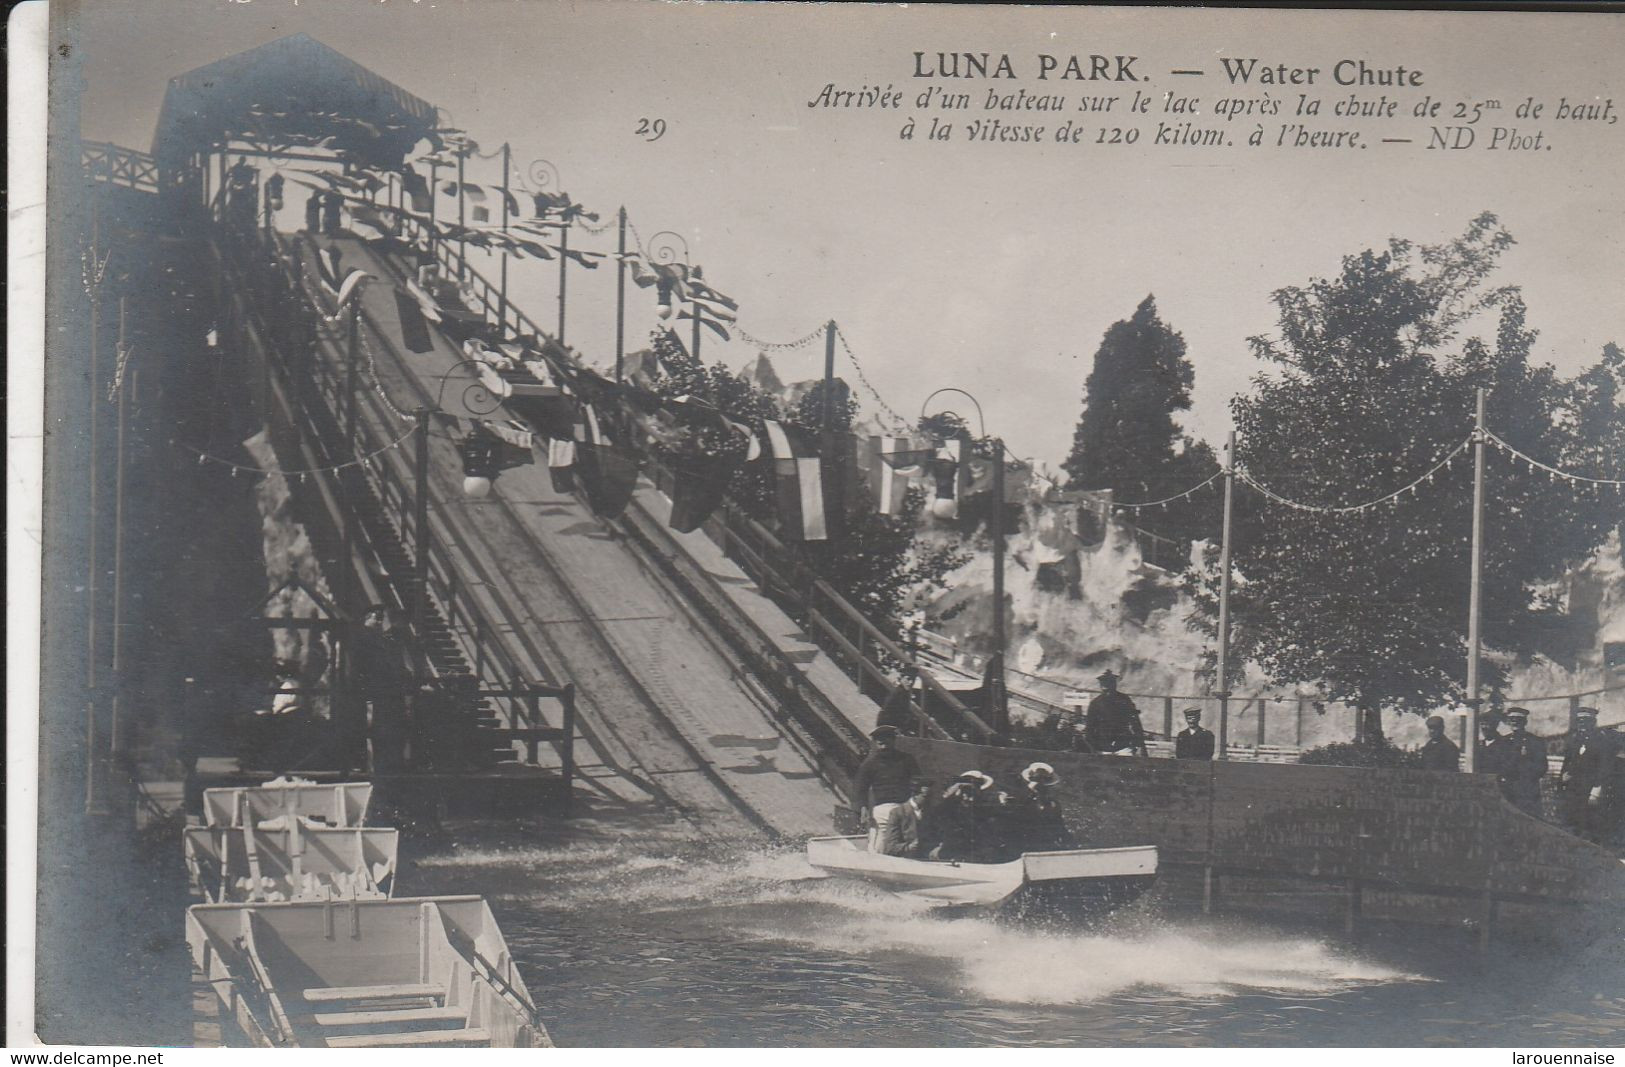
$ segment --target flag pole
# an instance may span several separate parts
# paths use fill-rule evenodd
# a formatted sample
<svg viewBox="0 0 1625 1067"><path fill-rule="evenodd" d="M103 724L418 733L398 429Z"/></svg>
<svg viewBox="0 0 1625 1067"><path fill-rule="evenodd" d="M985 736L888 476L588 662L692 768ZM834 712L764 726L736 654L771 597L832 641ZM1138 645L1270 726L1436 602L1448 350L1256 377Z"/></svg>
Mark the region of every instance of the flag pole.
<svg viewBox="0 0 1625 1067"><path fill-rule="evenodd" d="M1235 465L1236 433L1231 431L1227 440L1224 473L1224 499L1221 549L1217 663L1217 694L1220 704L1218 744L1218 758L1227 758L1229 696L1229 678L1230 606L1233 500Z"/></svg>
<svg viewBox="0 0 1625 1067"><path fill-rule="evenodd" d="M466 146L460 146L457 154L458 208L458 251L459 281L466 276L466 244L464 180L465 176Z"/></svg>
<svg viewBox="0 0 1625 1067"><path fill-rule="evenodd" d="M1467 703L1469 710L1469 742L1465 749L1467 772L1477 771L1477 744L1479 739L1481 624L1481 598L1485 456L1485 425L1486 389L1478 388L1476 392L1475 426L1472 439L1474 444L1474 476L1467 675Z"/></svg>
<svg viewBox="0 0 1625 1067"><path fill-rule="evenodd" d="M624 204L618 211L619 234L617 263L616 348L615 379L620 382L623 378L625 313L625 293L627 214Z"/></svg>
<svg viewBox="0 0 1625 1067"><path fill-rule="evenodd" d="M99 373L99 330L101 299L101 252L99 236L99 213L100 191L93 189L91 193L91 225L89 294L91 309L89 328L89 369L90 387L88 512L89 516L87 591L87 638L86 675L87 697L86 738L86 813L98 813L97 776L98 755L96 751L98 728L97 671L99 615L97 547L99 540L98 485L101 464L98 448L99 396L101 389ZM201 168L206 188L208 171L206 164Z"/></svg>
<svg viewBox="0 0 1625 1067"><path fill-rule="evenodd" d="M502 215L501 229L505 239L509 231L509 202L510 190L511 150L509 143L504 141L503 150ZM499 312L499 327L505 330L508 305L507 291L508 287L509 249L504 240L500 269Z"/></svg>
<svg viewBox="0 0 1625 1067"><path fill-rule="evenodd" d="M994 721L990 724L995 731L997 743L1008 743L1009 721L1007 695L1004 680L1006 642L1004 581L1005 555L1004 519L1005 501L1004 443L996 437L991 441L994 456L991 529L993 544L993 635L994 649L999 675L989 695L989 707Z"/></svg>
<svg viewBox="0 0 1625 1067"><path fill-rule="evenodd" d="M570 209L568 204L561 213L562 223L560 234L560 259L558 305L559 309L557 335L560 344L564 344L566 327L566 286L569 251L568 237L571 223Z"/></svg>

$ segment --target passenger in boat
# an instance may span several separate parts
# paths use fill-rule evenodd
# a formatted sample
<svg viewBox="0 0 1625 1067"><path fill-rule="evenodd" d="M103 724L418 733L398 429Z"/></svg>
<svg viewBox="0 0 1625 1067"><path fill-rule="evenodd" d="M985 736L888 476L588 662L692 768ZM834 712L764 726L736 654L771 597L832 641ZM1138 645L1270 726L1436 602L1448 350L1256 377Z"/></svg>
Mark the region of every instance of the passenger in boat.
<svg viewBox="0 0 1625 1067"><path fill-rule="evenodd" d="M322 190L314 190L305 202L305 228L308 233L313 234L320 232L323 195Z"/></svg>
<svg viewBox="0 0 1625 1067"><path fill-rule="evenodd" d="M1433 715L1426 720L1428 738L1420 750L1420 765L1423 770L1455 772L1459 770L1460 748L1445 735L1445 722L1441 716Z"/></svg>
<svg viewBox="0 0 1625 1067"><path fill-rule="evenodd" d="M1522 811L1537 818L1542 817L1541 782L1547 772L1547 750L1543 739L1526 731L1530 712L1520 706L1506 709L1505 717L1512 731L1498 742L1503 763L1500 778L1503 793L1508 800Z"/></svg>
<svg viewBox="0 0 1625 1067"><path fill-rule="evenodd" d="M328 190L322 197L322 231L325 235L334 236L339 234L342 224L342 216L344 201L342 196L337 190Z"/></svg>
<svg viewBox="0 0 1625 1067"><path fill-rule="evenodd" d="M1575 710L1573 729L1565 743L1560 779L1561 812L1564 822L1583 836L1598 838L1602 833L1603 796L1612 768L1614 746L1612 737L1597 729L1598 709L1591 707L1580 707Z"/></svg>
<svg viewBox="0 0 1625 1067"><path fill-rule="evenodd" d="M916 858L925 854L930 829L927 813L927 805L933 785L928 779L917 779L911 784L912 794L904 803L893 806L880 830L877 851L886 855Z"/></svg>
<svg viewBox="0 0 1625 1067"><path fill-rule="evenodd" d="M973 770L962 773L944 792L942 802L932 816L933 835L937 843L928 856L935 861L988 862L997 850L1000 834L991 822L1001 816L993 779L983 772Z"/></svg>
<svg viewBox="0 0 1625 1067"><path fill-rule="evenodd" d="M880 828L894 807L909 800L912 792L912 782L921 776L917 760L895 748L899 732L895 726L881 725L871 731L872 751L860 766L854 782L854 797L860 807L860 825L870 832L869 846L871 851L879 851Z"/></svg>
<svg viewBox="0 0 1625 1067"><path fill-rule="evenodd" d="M1127 749L1142 755L1148 755L1138 709L1131 699L1117 690L1118 676L1109 669L1098 676L1103 691L1090 701L1085 713L1087 742L1094 752L1113 753Z"/></svg>
<svg viewBox="0 0 1625 1067"><path fill-rule="evenodd" d="M1027 852L1052 851L1074 847L1073 839L1065 824L1056 788L1061 781L1051 765L1036 761L1020 772L1024 787L1010 798L1005 808L1004 824L1006 831L1002 858L1013 859Z"/></svg>
<svg viewBox="0 0 1625 1067"><path fill-rule="evenodd" d="M1216 745L1214 734L1200 725L1201 709L1194 707L1184 709L1183 714L1188 726L1175 737L1175 759L1202 760L1211 761L1214 757Z"/></svg>

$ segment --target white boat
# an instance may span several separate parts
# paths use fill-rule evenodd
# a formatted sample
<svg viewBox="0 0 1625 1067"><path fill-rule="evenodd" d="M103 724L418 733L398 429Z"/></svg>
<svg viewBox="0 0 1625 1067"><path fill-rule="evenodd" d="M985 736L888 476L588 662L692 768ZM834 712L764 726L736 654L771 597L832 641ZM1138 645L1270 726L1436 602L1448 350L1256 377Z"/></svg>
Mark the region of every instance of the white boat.
<svg viewBox="0 0 1625 1067"><path fill-rule="evenodd" d="M1027 853L1006 863L980 863L924 860L870 853L866 836L813 837L808 843L808 862L828 874L862 879L904 896L919 898L945 908L1017 912L1051 912L1078 917L1097 915L1133 901L1152 885L1157 871L1157 848L1142 846Z"/></svg>
<svg viewBox="0 0 1625 1067"><path fill-rule="evenodd" d="M204 811L207 824L211 826L240 826L250 821L259 822L288 816L299 817L337 827L363 826L373 787L369 782L322 784L305 781L278 780L256 787L217 788L204 790Z"/></svg>
<svg viewBox="0 0 1625 1067"><path fill-rule="evenodd" d="M187 827L183 840L187 866L197 890L211 903L340 898L381 898L391 895L397 866L399 832L392 828L329 827L285 817L276 820L232 826Z"/></svg>
<svg viewBox="0 0 1625 1067"><path fill-rule="evenodd" d="M236 1027L234 1038L259 1047L395 1048L450 1047L551 1047L550 1040L484 899L467 896L309 903L195 905L187 911L187 941L195 968L219 1001L222 1016Z"/></svg>

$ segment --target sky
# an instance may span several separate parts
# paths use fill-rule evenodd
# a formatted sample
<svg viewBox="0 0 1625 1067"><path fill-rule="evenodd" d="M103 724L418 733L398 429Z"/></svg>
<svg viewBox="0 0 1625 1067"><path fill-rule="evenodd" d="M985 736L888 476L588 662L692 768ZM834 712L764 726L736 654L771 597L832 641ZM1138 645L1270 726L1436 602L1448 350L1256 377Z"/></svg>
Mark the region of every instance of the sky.
<svg viewBox="0 0 1625 1067"><path fill-rule="evenodd" d="M607 220L624 204L639 236L677 232L711 284L737 298L746 335L773 343L802 339L833 317L878 394L908 419L941 386L968 390L1015 453L1055 465L1065 458L1094 352L1105 330L1153 293L1164 320L1184 335L1197 378L1187 429L1216 442L1229 430L1228 401L1260 371L1245 338L1275 328L1271 291L1335 273L1342 257L1399 236L1430 244L1459 235L1479 211L1494 211L1517 240L1494 280L1522 286L1539 339L1536 357L1571 375L1595 361L1605 341L1625 342L1625 212L1620 197L1625 123L1556 119L1558 101L1625 108L1625 15L1035 8L479 0L457 3L399 0L90 0L79 14L83 137L149 148L167 78L295 31L308 33L443 109L488 152L509 141L517 172L545 157L573 196ZM569 279L568 340L591 361L614 358L614 270L573 271ZM986 96L1016 93L1119 97L1109 114L987 111ZM556 321L557 264L515 264L511 297L543 325ZM1014 78L921 78L941 53L1008 54ZM1470 150L1428 150L1429 127L1450 125L1455 102L1486 102ZM809 108L826 86L898 90L900 109ZM1281 125L1361 132L1368 148L1275 148ZM1128 57L1135 82L1059 80L1068 56ZM1251 58L1284 77L1316 67L1314 85L1228 84L1220 61ZM964 127L986 119L1047 127L1038 143L968 142ZM1159 121L1217 130L1234 144L1217 147L1153 144ZM786 382L821 374L821 343L772 355ZM653 293L628 287L628 348L656 324ZM1347 98L1398 105L1393 119L1338 119L1330 109ZM1226 120L1213 113L1218 99L1266 99L1282 114ZM1421 78L1421 85L1338 86L1332 79L1363 61L1376 78ZM930 86L971 95L971 108L955 113L915 106ZM751 343L706 340L703 356L741 366L758 352ZM1543 139L1520 152L1485 147L1495 126ZM1136 144L1094 144L1100 127L1140 127ZM614 230L573 234L571 246L613 251ZM1053 130L1068 118L1090 129L1084 144L1054 143ZM1197 98L1194 113L1161 113L1168 93ZM1300 91L1323 100L1319 117L1292 115ZM500 182L495 161L469 164L469 181ZM946 144L924 136L932 116L958 127ZM1154 100L1148 115L1123 114L1136 90ZM658 141L635 134L640 119L665 121ZM1546 105L1539 119L1515 113L1526 97ZM1417 104L1442 102L1439 118L1414 119ZM1060 60L1048 79L1038 79L1043 54ZM1256 120L1267 144L1245 146ZM898 137L912 115L918 136ZM854 378L843 351L837 373Z"/></svg>

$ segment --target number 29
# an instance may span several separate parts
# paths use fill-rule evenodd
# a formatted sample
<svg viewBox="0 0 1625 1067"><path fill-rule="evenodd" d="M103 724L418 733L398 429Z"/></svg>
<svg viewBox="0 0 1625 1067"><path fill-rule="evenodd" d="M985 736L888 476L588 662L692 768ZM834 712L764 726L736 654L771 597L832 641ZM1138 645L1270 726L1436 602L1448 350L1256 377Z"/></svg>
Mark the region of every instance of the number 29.
<svg viewBox="0 0 1625 1067"><path fill-rule="evenodd" d="M667 128L665 120L660 118L651 119L645 118L639 118L634 131L635 135L641 137L649 142L656 141L665 134Z"/></svg>

